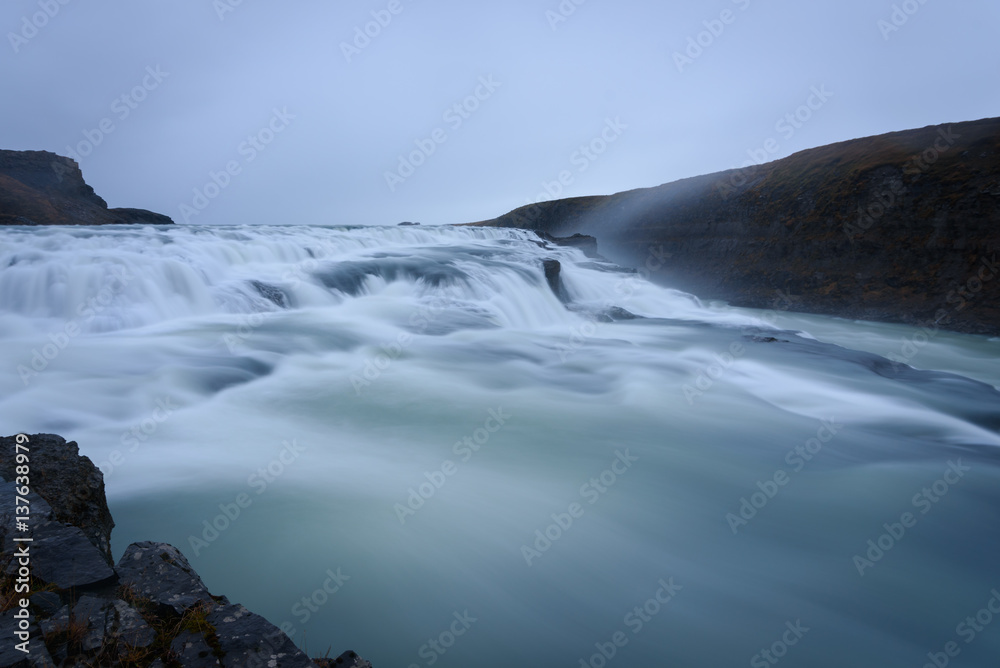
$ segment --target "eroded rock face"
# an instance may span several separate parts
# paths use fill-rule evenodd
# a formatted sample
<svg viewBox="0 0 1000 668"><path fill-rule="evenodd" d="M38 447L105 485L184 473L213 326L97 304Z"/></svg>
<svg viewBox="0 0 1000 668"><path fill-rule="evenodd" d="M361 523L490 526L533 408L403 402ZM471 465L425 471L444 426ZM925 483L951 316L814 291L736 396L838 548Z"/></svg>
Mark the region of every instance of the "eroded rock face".
<svg viewBox="0 0 1000 668"><path fill-rule="evenodd" d="M134 596L144 599L156 606L179 615L201 603L211 602L211 596L200 578L180 551L168 544L145 541L131 544L119 561L116 569L123 587L130 587Z"/></svg>
<svg viewBox="0 0 1000 668"><path fill-rule="evenodd" d="M537 232L538 236L545 241L556 245L577 248L583 252L588 257L595 259L603 259L598 252L598 243L596 238L592 236L577 233L567 237L555 237L545 232Z"/></svg>
<svg viewBox="0 0 1000 668"><path fill-rule="evenodd" d="M252 666L307 668L330 665L347 668L371 668L371 664L350 651L333 660L310 660L276 625L221 596L213 596L180 551L165 543L145 542L130 544L116 566L111 566L110 537L114 524L107 507L102 474L88 458L79 456L77 444L54 435L38 434L27 437L30 462L29 531L19 531L16 521L16 498L15 437L0 437L0 571L3 575L0 598L21 597L14 589L19 566L16 555L27 546L31 556L29 655L17 649L17 644L6 641L0 649L0 668L61 665L184 668ZM0 637L14 639L19 621L9 612L0 617ZM14 538L32 537L32 543L15 543Z"/></svg>
<svg viewBox="0 0 1000 668"><path fill-rule="evenodd" d="M18 151L0 150L0 225L90 225L113 224L173 224L169 217L141 209L108 209L107 203L85 182L79 166L74 160L46 151Z"/></svg>
<svg viewBox="0 0 1000 668"><path fill-rule="evenodd" d="M1000 119L988 119L893 133L807 150L777 161L603 197L580 197L532 204L480 224L527 229L558 236L582 234L596 236L603 256L648 273L653 280L707 299L722 299L739 306L818 313L983 334L1000 335Z"/></svg>
<svg viewBox="0 0 1000 668"><path fill-rule="evenodd" d="M551 258L543 260L543 270L546 281L549 287L559 300L565 303L569 300L565 290L562 284L561 277L561 264L558 260Z"/></svg>
<svg viewBox="0 0 1000 668"><path fill-rule="evenodd" d="M102 472L86 457L80 456L78 445L75 441L68 442L59 436L48 434L38 434L31 437L31 491L51 502L45 504L55 520L79 528L100 551L109 566L113 564L110 545L110 538L114 523L107 505ZM0 462L12 457L15 450L15 438L3 436L0 440ZM0 475L11 481L13 471L0 470ZM0 528L0 532L5 531L6 524Z"/></svg>

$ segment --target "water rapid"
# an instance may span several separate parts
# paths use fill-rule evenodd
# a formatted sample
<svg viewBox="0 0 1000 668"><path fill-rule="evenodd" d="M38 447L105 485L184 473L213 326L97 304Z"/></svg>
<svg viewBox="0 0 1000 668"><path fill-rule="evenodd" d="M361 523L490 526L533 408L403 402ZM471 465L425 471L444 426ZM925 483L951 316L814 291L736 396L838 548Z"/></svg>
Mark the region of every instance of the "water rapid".
<svg viewBox="0 0 1000 668"><path fill-rule="evenodd" d="M986 667L1000 657L1000 627L988 605L1000 606L1000 400L1000 342L985 338L774 311L739 310L659 286L642 275L515 230L473 228L131 227L0 229L0 432L56 433L73 440L103 469L114 520L115 557L136 539L171 542L184 552L214 593L223 593L278 624L313 655L354 648L378 666L622 666L923 666L953 641L960 652L950 665ZM545 260L560 262L558 291L545 279Z"/></svg>

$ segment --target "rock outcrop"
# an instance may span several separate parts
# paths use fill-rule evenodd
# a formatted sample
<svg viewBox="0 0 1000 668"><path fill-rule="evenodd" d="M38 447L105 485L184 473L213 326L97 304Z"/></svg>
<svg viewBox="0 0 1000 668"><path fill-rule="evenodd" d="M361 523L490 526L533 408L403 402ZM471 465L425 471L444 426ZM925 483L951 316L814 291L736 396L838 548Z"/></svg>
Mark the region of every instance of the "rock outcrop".
<svg viewBox="0 0 1000 668"><path fill-rule="evenodd" d="M182 668L253 666L287 668L371 668L371 664L350 651L334 659L310 660L283 632L262 617L222 596L213 596L179 550L165 543L145 542L131 544L116 565L111 561L110 536L114 524L107 506L102 474L87 457L78 456L78 445L54 435L38 434L27 437L27 462L16 462L16 437L0 437L0 609L0 668L67 666ZM26 470L28 481L19 478ZM21 569L31 570L28 578Z"/></svg>
<svg viewBox="0 0 1000 668"><path fill-rule="evenodd" d="M46 151L18 151L0 150L0 225L38 225L173 224L172 220L167 216L140 209L124 208L109 209L106 202L85 182L79 166L74 160Z"/></svg>
<svg viewBox="0 0 1000 668"><path fill-rule="evenodd" d="M516 227L554 235L586 234L598 238L602 254L616 262L650 272L652 280L710 299L722 299L739 306L786 309L994 335L1000 335L1000 119L988 119L886 134L807 150L777 161L607 196L569 198L526 206L479 225Z"/></svg>

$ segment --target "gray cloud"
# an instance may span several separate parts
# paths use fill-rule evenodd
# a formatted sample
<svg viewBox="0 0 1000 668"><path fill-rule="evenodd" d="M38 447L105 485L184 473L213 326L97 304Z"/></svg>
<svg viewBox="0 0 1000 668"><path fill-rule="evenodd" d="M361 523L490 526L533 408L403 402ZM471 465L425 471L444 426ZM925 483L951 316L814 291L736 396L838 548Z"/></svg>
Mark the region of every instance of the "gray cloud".
<svg viewBox="0 0 1000 668"><path fill-rule="evenodd" d="M440 223L486 219L554 191L566 196L609 193L738 166L751 159L783 157L804 148L898 129L998 115L1000 54L994 46L1000 12L995 3L926 1L810 3L721 0L699 3L587 0L519 0L482 6L452 1L372 0L361 3L265 3L260 0L178 0L167 2L8 0L0 11L0 67L6 102L0 109L3 148L78 151L86 179L114 206L142 206L184 219L180 206L198 204L195 189L213 196L191 223L392 224L404 219ZM391 190L385 173L407 174L399 159L417 167ZM601 135L614 119L626 127L611 142ZM284 109L292 116L277 133L268 125ZM485 97L482 78L499 83ZM812 88L831 92L819 105ZM170 74L155 82L147 68Z"/></svg>

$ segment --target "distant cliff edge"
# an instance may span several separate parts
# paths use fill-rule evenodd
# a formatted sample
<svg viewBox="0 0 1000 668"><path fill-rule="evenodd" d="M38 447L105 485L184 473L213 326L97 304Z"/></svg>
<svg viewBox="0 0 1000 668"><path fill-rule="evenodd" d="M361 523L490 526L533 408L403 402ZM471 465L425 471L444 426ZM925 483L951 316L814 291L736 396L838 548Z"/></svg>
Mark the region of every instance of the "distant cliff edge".
<svg viewBox="0 0 1000 668"><path fill-rule="evenodd" d="M172 218L142 209L123 208L109 209L106 202L85 182L79 166L74 160L46 151L20 151L0 150L0 225L40 225L173 224Z"/></svg>
<svg viewBox="0 0 1000 668"><path fill-rule="evenodd" d="M1000 334L1000 118L935 126L843 142L800 152L777 161L607 196L569 198L525 206L479 225L522 228L562 236L579 233L597 237L602 255L622 264L649 270L652 280L710 299L723 299L737 306L800 311L981 334Z"/></svg>

